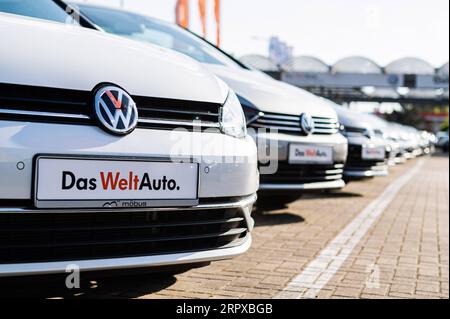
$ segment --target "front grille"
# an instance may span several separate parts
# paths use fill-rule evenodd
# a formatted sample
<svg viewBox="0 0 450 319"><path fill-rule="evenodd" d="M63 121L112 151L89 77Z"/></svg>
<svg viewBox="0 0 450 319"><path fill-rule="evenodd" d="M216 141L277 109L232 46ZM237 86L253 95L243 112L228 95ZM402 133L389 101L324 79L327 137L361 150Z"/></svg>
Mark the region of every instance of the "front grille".
<svg viewBox="0 0 450 319"><path fill-rule="evenodd" d="M370 169L386 165L386 161L387 157L385 160L368 160L362 159L362 145L348 145L348 155L346 165L346 169L350 170L353 169ZM386 152L386 156L391 156L390 155L390 152Z"/></svg>
<svg viewBox="0 0 450 319"><path fill-rule="evenodd" d="M18 213L0 214L0 264L84 260L146 256L185 252L190 252L233 247L241 244L247 233L248 229L241 209L232 209L171 211L133 212L59 213L40 213L24 214Z"/></svg>
<svg viewBox="0 0 450 319"><path fill-rule="evenodd" d="M7 120L29 121L51 123L96 125L93 114L92 92L29 86L6 84L0 84L0 119ZM139 118L138 127L145 128L172 129L177 127L192 129L198 127L219 128L219 116L221 105L213 103L156 98L137 96L131 96L138 106Z"/></svg>
<svg viewBox="0 0 450 319"><path fill-rule="evenodd" d="M367 134L367 129L363 128L354 127L350 127L346 126L345 129L346 132L348 133L352 133L356 134L363 135Z"/></svg>
<svg viewBox="0 0 450 319"><path fill-rule="evenodd" d="M286 162L280 162L278 165L278 169L276 173L271 175L261 175L261 184L300 184L335 181L343 179L343 172L344 164L324 165L308 165L290 164Z"/></svg>
<svg viewBox="0 0 450 319"><path fill-rule="evenodd" d="M250 123L250 127L257 128L263 128L277 130L282 133L294 135L303 135L304 133L300 125L300 116L290 115L285 115L273 113L264 113L257 118L253 123ZM317 135L332 135L338 133L339 129L339 124L337 120L332 118L320 117L313 117L314 125L314 129L312 134Z"/></svg>

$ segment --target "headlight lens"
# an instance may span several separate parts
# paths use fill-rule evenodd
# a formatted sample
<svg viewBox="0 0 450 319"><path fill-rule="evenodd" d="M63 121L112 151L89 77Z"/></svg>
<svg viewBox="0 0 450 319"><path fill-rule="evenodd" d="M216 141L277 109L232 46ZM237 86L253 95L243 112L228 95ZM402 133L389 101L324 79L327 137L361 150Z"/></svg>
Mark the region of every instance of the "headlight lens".
<svg viewBox="0 0 450 319"><path fill-rule="evenodd" d="M239 95L237 96L242 106L246 121L247 126L248 126L254 122L261 116L264 114L258 110L251 102Z"/></svg>
<svg viewBox="0 0 450 319"><path fill-rule="evenodd" d="M221 131L225 134L238 138L242 138L246 136L247 132L246 123L246 119L240 103L238 98L234 92L230 90L227 100L221 110L220 121Z"/></svg>

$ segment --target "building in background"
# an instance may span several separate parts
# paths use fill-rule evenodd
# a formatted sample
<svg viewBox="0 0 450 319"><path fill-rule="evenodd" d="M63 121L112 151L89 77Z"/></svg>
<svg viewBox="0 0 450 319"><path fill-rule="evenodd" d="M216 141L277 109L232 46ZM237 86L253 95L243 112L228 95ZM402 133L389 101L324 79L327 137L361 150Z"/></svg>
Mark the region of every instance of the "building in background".
<svg viewBox="0 0 450 319"><path fill-rule="evenodd" d="M372 104L372 111L379 112L387 112L383 116L390 120L435 132L439 131L442 125L448 120L449 92L449 67L448 63L437 69L427 62L421 59L408 57L396 60L383 67L366 57L354 56L341 59L332 65L328 65L316 57L308 56L295 56L281 67L272 56L247 55L241 58L243 62L286 82L305 89L315 94L332 100L340 104L350 104L366 106ZM385 104L396 107L387 108L383 107Z"/></svg>

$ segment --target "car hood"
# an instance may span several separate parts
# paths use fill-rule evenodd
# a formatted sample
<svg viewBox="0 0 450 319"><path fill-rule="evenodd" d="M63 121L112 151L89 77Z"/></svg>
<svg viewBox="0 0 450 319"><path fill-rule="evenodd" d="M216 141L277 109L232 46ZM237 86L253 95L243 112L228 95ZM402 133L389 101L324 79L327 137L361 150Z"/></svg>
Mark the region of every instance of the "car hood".
<svg viewBox="0 0 450 319"><path fill-rule="evenodd" d="M367 117L359 113L351 111L343 107L338 105L334 105L333 107L337 114L339 119L339 122L345 126L345 127L349 127L361 129L373 129L371 124L370 123L367 119Z"/></svg>
<svg viewBox="0 0 450 319"><path fill-rule="evenodd" d="M366 121L371 123L372 128L380 130L387 133L389 130L389 123L381 118L374 114L368 113L364 113L362 114Z"/></svg>
<svg viewBox="0 0 450 319"><path fill-rule="evenodd" d="M263 73L255 70L249 70L219 65L205 64L212 72L224 81L239 95L250 102L261 111L292 115L299 115L305 112L313 116L332 118L337 118L336 114L329 102L306 91L280 81L278 81Z"/></svg>
<svg viewBox="0 0 450 319"><path fill-rule="evenodd" d="M2 37L2 44L0 48L0 83L7 83L90 91L100 83L111 83L120 86L133 95L217 103L224 103L228 93L228 87L203 66L192 59L178 53L146 43L142 43L73 25L68 25L8 14L0 13L0 33Z"/></svg>

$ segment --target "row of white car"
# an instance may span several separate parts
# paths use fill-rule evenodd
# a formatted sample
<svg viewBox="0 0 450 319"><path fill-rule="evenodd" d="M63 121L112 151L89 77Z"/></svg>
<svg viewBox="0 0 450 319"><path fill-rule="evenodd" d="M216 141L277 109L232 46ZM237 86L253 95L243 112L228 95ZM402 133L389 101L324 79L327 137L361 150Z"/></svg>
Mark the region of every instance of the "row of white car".
<svg viewBox="0 0 450 319"><path fill-rule="evenodd" d="M283 205L298 198L303 192L336 190L344 187L346 179L386 175L388 165L430 151L430 139L409 129L351 112L331 102L271 78L242 64L206 41L177 26L137 14L99 7L70 5L59 0L0 0L0 219L0 276L14 276L61 273L74 264L85 271L201 264L242 254L249 249L254 222L251 215L258 192L261 203Z"/></svg>

